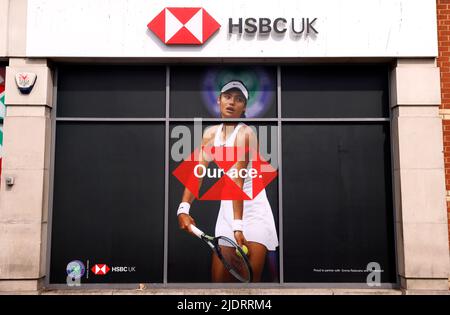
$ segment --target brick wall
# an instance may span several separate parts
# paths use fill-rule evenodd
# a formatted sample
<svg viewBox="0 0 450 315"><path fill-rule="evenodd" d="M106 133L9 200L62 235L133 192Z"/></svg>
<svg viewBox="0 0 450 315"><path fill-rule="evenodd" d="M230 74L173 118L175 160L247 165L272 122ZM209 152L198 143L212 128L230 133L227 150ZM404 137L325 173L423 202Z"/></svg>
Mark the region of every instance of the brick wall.
<svg viewBox="0 0 450 315"><path fill-rule="evenodd" d="M443 118L444 150L446 182L447 198L447 209L449 228L449 237L450 235L450 0L437 0L438 37L439 49L438 66L440 67L441 75L441 93L442 101L440 109L440 112Z"/></svg>

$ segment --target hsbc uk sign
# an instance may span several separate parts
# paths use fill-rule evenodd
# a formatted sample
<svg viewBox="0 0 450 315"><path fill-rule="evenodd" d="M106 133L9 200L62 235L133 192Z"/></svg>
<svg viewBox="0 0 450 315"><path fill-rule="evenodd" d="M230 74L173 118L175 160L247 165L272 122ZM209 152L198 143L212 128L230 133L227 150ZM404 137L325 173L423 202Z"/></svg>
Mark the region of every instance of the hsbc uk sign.
<svg viewBox="0 0 450 315"><path fill-rule="evenodd" d="M275 19L265 18L254 18L250 17L245 19L241 18L234 22L232 18L229 19L228 28L229 33L237 33L241 34L244 33L253 34L257 33L264 34L269 34L273 32L277 34L284 34L289 29L292 34L299 36L305 34L318 34L318 32L314 25L318 18L309 19L311 18L302 18L298 19L292 18L289 22L289 27L288 24L288 20L281 17Z"/></svg>
<svg viewBox="0 0 450 315"><path fill-rule="evenodd" d="M167 7L162 10L147 26L165 45L201 45L220 29L221 25L203 8L199 7ZM299 36L313 34L318 34L316 23L318 18L293 18L289 20L281 17L273 19L263 17L259 18L248 17L250 18L228 18L228 34L254 34L258 33L264 35L274 33L279 35L285 33L289 30L293 36Z"/></svg>

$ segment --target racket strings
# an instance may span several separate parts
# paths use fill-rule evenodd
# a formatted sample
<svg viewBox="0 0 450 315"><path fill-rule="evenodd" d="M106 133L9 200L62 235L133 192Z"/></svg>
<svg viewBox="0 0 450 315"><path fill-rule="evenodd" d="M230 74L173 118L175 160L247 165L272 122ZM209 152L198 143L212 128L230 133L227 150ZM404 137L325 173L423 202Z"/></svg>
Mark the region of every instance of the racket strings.
<svg viewBox="0 0 450 315"><path fill-rule="evenodd" d="M232 244L226 241L221 240L220 251L222 257L220 257L226 269L238 280L244 282L250 282L252 277L251 268L249 264L248 259L246 259L245 255L238 254L237 249L234 244Z"/></svg>

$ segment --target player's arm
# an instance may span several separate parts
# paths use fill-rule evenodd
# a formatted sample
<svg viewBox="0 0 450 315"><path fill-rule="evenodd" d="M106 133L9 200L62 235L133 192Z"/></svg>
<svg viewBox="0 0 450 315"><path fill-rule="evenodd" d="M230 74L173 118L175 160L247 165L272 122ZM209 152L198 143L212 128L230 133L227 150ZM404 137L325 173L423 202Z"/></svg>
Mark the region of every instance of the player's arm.
<svg viewBox="0 0 450 315"><path fill-rule="evenodd" d="M195 196L189 189L185 188L182 197L182 199L177 212L178 221L180 229L192 232L190 228L191 224L195 225L195 222L191 215L189 214L191 205L195 199ZM199 151L198 162L206 168L209 163L205 156L202 148L206 146L210 145L214 135L215 128L211 127L206 129L203 136L202 141L201 147ZM202 178L199 178L199 189L202 184Z"/></svg>

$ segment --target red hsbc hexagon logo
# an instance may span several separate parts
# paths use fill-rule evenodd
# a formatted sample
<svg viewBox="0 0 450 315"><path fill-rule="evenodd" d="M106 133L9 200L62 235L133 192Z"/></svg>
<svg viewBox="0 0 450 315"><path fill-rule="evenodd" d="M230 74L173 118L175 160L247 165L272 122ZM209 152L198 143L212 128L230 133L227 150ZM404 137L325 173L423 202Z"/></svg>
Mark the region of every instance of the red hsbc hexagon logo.
<svg viewBox="0 0 450 315"><path fill-rule="evenodd" d="M207 41L220 27L220 24L206 12L206 10L200 7L166 7L146 26L167 45L201 45Z"/></svg>
<svg viewBox="0 0 450 315"><path fill-rule="evenodd" d="M107 274L110 270L109 266L108 266L105 264L95 264L91 269L92 272L97 275L103 275Z"/></svg>

